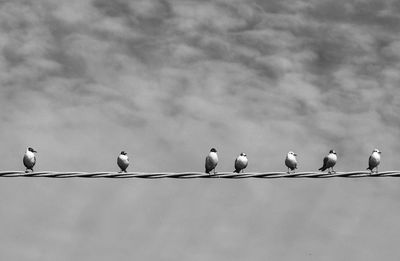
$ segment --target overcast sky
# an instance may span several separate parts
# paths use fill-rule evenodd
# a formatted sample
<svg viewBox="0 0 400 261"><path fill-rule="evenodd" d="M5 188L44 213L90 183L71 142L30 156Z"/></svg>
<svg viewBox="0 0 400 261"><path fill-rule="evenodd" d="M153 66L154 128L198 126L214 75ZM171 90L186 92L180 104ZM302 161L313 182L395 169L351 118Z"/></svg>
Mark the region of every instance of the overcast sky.
<svg viewBox="0 0 400 261"><path fill-rule="evenodd" d="M321 167L323 158L331 148L338 152L337 171L365 170L369 156L375 147L382 151L381 171L399 169L397 152L400 148L400 2L396 0L340 0L290 1L222 0L218 1L160 0L120 0L20 1L0 2L0 118L2 122L0 156L1 170L23 170L22 156L27 146L38 150L36 170L77 171L117 171L116 158L121 150L126 150L131 159L130 171L204 171L204 159L211 147L218 149L220 161L217 171L232 171L235 157L243 151L249 156L248 171L285 171L284 158L289 149L298 153L299 171L313 171ZM108 260L115 258L166 259L226 260L256 258L311 260L373 260L400 256L395 245L400 232L396 220L400 213L397 200L400 195L396 179L330 180L317 181L305 180L165 181L127 180L115 181L20 179L0 182L1 210L3 218L0 253L9 260Z"/></svg>

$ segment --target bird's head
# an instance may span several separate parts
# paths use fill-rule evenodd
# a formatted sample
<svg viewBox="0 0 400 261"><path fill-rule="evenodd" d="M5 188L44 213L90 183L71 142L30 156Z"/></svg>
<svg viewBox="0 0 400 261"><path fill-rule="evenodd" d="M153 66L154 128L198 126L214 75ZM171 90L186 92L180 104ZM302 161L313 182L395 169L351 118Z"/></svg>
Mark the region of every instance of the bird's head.
<svg viewBox="0 0 400 261"><path fill-rule="evenodd" d="M241 153L240 156L242 156L246 157L247 156L246 153Z"/></svg>
<svg viewBox="0 0 400 261"><path fill-rule="evenodd" d="M329 154L336 154L335 150L331 150L330 149Z"/></svg>
<svg viewBox="0 0 400 261"><path fill-rule="evenodd" d="M375 149L374 148L373 153L375 152L381 154L381 151L377 150L379 149Z"/></svg>
<svg viewBox="0 0 400 261"><path fill-rule="evenodd" d="M288 154L290 155L297 156L297 154L292 151L289 151Z"/></svg>
<svg viewBox="0 0 400 261"><path fill-rule="evenodd" d="M120 151L122 152L119 154L123 155L127 155L128 154L124 151Z"/></svg>
<svg viewBox="0 0 400 261"><path fill-rule="evenodd" d="M212 152L216 152L218 151L214 148L213 148L209 151Z"/></svg>
<svg viewBox="0 0 400 261"><path fill-rule="evenodd" d="M37 153L37 151L30 147L29 146L28 151L29 151L33 153Z"/></svg>

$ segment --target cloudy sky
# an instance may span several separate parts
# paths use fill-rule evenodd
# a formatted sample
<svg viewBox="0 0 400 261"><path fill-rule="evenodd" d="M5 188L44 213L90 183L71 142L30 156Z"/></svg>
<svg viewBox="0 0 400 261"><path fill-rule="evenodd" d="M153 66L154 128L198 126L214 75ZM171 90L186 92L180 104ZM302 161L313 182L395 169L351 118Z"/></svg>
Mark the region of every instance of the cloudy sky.
<svg viewBox="0 0 400 261"><path fill-rule="evenodd" d="M249 171L284 171L284 156L290 150L298 152L299 171L316 170L321 166L323 156L332 148L338 152L338 171L365 170L368 157L375 146L382 151L381 171L399 169L398 157L400 130L400 2L396 0L283 0L279 1L235 0L196 1L184 0L117 0L17 1L0 2L0 118L2 122L0 160L3 170L23 170L22 155L28 145L39 151L36 170L79 171L117 171L116 157L121 150L127 151L132 161L130 171L203 171L205 157L212 146L218 149L220 160L218 171L232 171L234 158L242 151L249 156ZM400 213L397 179L327 180L239 180L231 181L201 180L186 181L172 180L85 180L3 179L0 185L1 211L0 255L9 260L103 260L132 258L174 260L178 259L217 260L247 259L354 260L398 259L400 255L394 240L400 233L396 220Z"/></svg>

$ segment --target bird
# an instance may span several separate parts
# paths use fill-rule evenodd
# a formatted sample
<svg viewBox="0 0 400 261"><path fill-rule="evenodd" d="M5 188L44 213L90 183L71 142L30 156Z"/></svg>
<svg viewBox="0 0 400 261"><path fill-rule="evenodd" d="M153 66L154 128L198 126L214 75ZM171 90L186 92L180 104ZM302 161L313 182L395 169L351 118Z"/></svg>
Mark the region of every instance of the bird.
<svg viewBox="0 0 400 261"><path fill-rule="evenodd" d="M214 174L216 173L215 170L216 167L218 163L218 159L217 150L214 148L212 148L209 153L207 157L206 156L205 165L205 173L211 174L209 173L213 170L214 170Z"/></svg>
<svg viewBox="0 0 400 261"><path fill-rule="evenodd" d="M129 165L129 159L126 152L122 150L117 159L117 163L120 169L121 169L120 173L125 172L125 173L127 172L126 170Z"/></svg>
<svg viewBox="0 0 400 261"><path fill-rule="evenodd" d="M245 153L241 153L236 159L234 164L235 170L232 172L239 173L240 173L241 170L243 172L246 167L247 167L248 163L247 155Z"/></svg>
<svg viewBox="0 0 400 261"><path fill-rule="evenodd" d="M296 158L297 154L292 151L289 151L287 154L285 161L285 165L288 167L288 171L287 173L289 174L291 169L294 173L296 168L297 170L297 160Z"/></svg>
<svg viewBox="0 0 400 261"><path fill-rule="evenodd" d="M24 172L28 173L30 169L33 173L33 168L36 162L36 158L34 153L37 153L37 151L30 147L28 147L23 157L23 163L26 168L26 171Z"/></svg>
<svg viewBox="0 0 400 261"><path fill-rule="evenodd" d="M376 168L376 173L378 173L378 166L380 163L381 153L382 152L377 149L374 149L372 153L369 158L369 167L366 169L371 171L371 175L373 173L373 169Z"/></svg>
<svg viewBox="0 0 400 261"><path fill-rule="evenodd" d="M337 156L335 151L334 150L330 150L328 155L324 157L323 162L323 166L318 170L322 171L326 171L325 170L330 168L331 170L327 172L331 173L335 173L335 170L334 172L333 168L335 165L337 160Z"/></svg>

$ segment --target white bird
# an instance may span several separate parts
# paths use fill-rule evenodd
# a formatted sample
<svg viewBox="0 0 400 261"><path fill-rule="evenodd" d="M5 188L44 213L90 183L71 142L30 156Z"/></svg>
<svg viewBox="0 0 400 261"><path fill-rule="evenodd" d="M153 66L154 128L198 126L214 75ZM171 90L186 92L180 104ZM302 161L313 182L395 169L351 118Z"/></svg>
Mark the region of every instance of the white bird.
<svg viewBox="0 0 400 261"><path fill-rule="evenodd" d="M126 152L125 151L121 151L121 152L117 159L117 163L120 169L121 169L120 173L123 172L127 172L126 170L129 165L129 159Z"/></svg>
<svg viewBox="0 0 400 261"><path fill-rule="evenodd" d="M288 168L288 172L289 174L291 169L294 173L296 168L297 170L297 160L296 158L297 154L291 151L289 151L287 155L285 160L285 164Z"/></svg>
<svg viewBox="0 0 400 261"><path fill-rule="evenodd" d="M209 153L207 157L206 156L205 165L205 173L211 174L209 173L213 170L214 170L214 174L216 173L215 170L216 167L218 163L218 159L217 150L214 148L212 148Z"/></svg>
<svg viewBox="0 0 400 261"><path fill-rule="evenodd" d="M23 157L23 163L26 168L26 173L30 171L27 170L31 170L33 173L33 168L36 162L36 158L34 153L36 153L38 152L33 149L34 148L28 147Z"/></svg>
<svg viewBox="0 0 400 261"><path fill-rule="evenodd" d="M369 158L369 167L366 169L371 171L371 173L373 173L373 169L376 168L376 173L378 173L378 166L380 163L381 155L381 151L377 150L379 149L374 149L372 153Z"/></svg>
<svg viewBox="0 0 400 261"><path fill-rule="evenodd" d="M333 168L335 165L337 160L337 156L335 151L334 150L330 150L328 155L324 157L323 162L323 166L318 170L322 171L326 171L325 170L330 168L332 170L328 171L329 173L334 172Z"/></svg>
<svg viewBox="0 0 400 261"><path fill-rule="evenodd" d="M248 163L247 155L244 153L242 153L236 158L234 166L235 168L234 172L239 173L240 173L241 170L243 172L246 167L247 167Z"/></svg>

